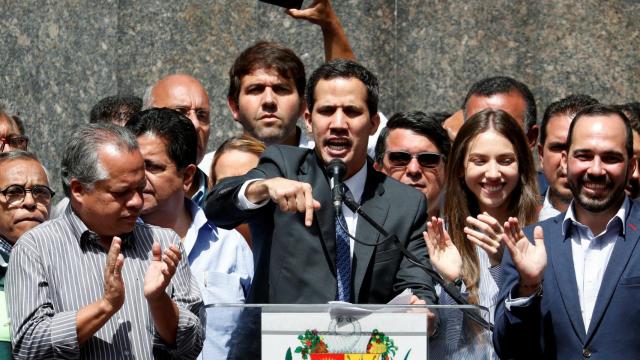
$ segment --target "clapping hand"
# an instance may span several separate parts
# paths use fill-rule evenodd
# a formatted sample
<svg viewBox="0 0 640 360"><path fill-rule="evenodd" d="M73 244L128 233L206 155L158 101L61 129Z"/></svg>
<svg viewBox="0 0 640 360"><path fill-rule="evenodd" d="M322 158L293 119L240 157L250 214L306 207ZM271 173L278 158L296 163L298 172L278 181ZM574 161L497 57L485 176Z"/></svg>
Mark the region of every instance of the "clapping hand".
<svg viewBox="0 0 640 360"><path fill-rule="evenodd" d="M159 243L154 242L152 246L152 258L144 279L144 294L147 299L152 300L157 298L162 295L174 274L181 259L181 253L178 247L172 244L162 253L161 248Z"/></svg>
<svg viewBox="0 0 640 360"><path fill-rule="evenodd" d="M104 294L103 299L109 307L109 312L114 313L120 309L124 303L125 297L125 287L121 272L124 264L124 257L121 253L121 246L122 240L118 237L114 237L111 243L107 256L107 261L104 272Z"/></svg>
<svg viewBox="0 0 640 360"><path fill-rule="evenodd" d="M503 229L497 220L485 212L480 214L475 218L470 216L466 218L467 225L464 229L467 239L483 249L488 255L491 266L495 266L501 263L504 250L502 243L502 239Z"/></svg>
<svg viewBox="0 0 640 360"><path fill-rule="evenodd" d="M520 275L520 280L518 292L518 297L528 297L537 291L542 282L544 272L547 262L547 257L544 242L544 235L541 226L536 226L534 230L534 241L535 245L529 241L520 227L517 218L511 217L504 225L504 231L503 240L511 255L514 264Z"/></svg>
<svg viewBox="0 0 640 360"><path fill-rule="evenodd" d="M430 262L445 279L451 282L459 278L461 273L462 263L462 259L458 250L451 240L450 236L444 228L444 221L440 218L432 217L431 221L427 222L427 231L422 233L425 240L430 258Z"/></svg>

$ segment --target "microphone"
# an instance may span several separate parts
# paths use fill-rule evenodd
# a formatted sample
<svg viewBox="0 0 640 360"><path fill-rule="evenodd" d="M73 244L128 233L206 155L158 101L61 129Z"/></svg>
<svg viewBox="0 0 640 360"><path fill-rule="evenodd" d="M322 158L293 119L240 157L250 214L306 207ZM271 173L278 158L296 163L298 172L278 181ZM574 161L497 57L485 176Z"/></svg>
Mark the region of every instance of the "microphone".
<svg viewBox="0 0 640 360"><path fill-rule="evenodd" d="M342 197L341 184L344 177L346 173L346 166L343 160L338 158L331 160L327 166L327 171L329 175L330 182L330 186L332 193L332 203L336 212L336 214L340 214L342 202Z"/></svg>

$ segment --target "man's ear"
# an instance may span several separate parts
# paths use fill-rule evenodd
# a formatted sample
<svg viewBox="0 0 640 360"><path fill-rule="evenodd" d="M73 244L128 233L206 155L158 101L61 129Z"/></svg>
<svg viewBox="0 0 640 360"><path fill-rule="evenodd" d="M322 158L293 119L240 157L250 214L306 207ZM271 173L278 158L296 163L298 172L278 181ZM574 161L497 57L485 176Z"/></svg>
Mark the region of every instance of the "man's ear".
<svg viewBox="0 0 640 360"><path fill-rule="evenodd" d="M563 150L561 154L561 160L560 165L565 174L568 174L567 168L568 160L568 153L569 149L565 150Z"/></svg>
<svg viewBox="0 0 640 360"><path fill-rule="evenodd" d="M638 165L638 163L637 159L635 155L633 155L630 160L629 163L627 174L627 182L631 179Z"/></svg>
<svg viewBox="0 0 640 360"><path fill-rule="evenodd" d="M190 189L194 179L197 170L197 166L194 164L189 164L183 171L183 189L186 195L187 192L188 194L189 189ZM204 185L207 186L207 184Z"/></svg>
<svg viewBox="0 0 640 360"><path fill-rule="evenodd" d="M532 150L535 149L535 146L538 141L539 128L537 124L536 124L529 128L529 129L526 135L528 140L529 146Z"/></svg>
<svg viewBox="0 0 640 360"><path fill-rule="evenodd" d="M81 204L83 203L83 196L86 192L85 188L81 182L74 178L70 182L69 186L70 198L72 198L77 202Z"/></svg>
<svg viewBox="0 0 640 360"><path fill-rule="evenodd" d="M304 116L306 128L308 133L311 134L313 134L312 120L311 112L310 114L309 110L305 110L304 112Z"/></svg>
<svg viewBox="0 0 640 360"><path fill-rule="evenodd" d="M298 118L300 118L304 116L304 114L307 110L307 105L306 101L304 97L302 97L300 103L299 113Z"/></svg>
<svg viewBox="0 0 640 360"><path fill-rule="evenodd" d="M382 166L376 161L374 161L373 166L375 170L381 172L382 170Z"/></svg>
<svg viewBox="0 0 640 360"><path fill-rule="evenodd" d="M380 118L379 113L376 112L373 116L371 116L370 120L372 124L372 128L370 134L369 133L370 136L375 134L380 124Z"/></svg>
<svg viewBox="0 0 640 360"><path fill-rule="evenodd" d="M538 144L537 147L539 160L541 164L543 161L544 154L543 151L544 147L543 144Z"/></svg>
<svg viewBox="0 0 640 360"><path fill-rule="evenodd" d="M228 96L227 99L227 104L230 111L235 121L239 121L239 106L237 102L230 96Z"/></svg>

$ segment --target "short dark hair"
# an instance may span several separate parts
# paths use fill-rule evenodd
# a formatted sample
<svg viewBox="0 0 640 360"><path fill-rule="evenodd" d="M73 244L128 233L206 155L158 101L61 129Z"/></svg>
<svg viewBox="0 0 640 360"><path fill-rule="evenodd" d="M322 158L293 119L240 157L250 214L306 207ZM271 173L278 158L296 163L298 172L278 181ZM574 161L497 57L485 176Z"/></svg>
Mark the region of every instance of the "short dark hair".
<svg viewBox="0 0 640 360"><path fill-rule="evenodd" d="M106 97L97 102L92 108L90 112L90 123L108 122L123 126L130 120L133 115L142 109L142 99L136 96L124 95L115 95Z"/></svg>
<svg viewBox="0 0 640 360"><path fill-rule="evenodd" d="M590 96L582 94L573 94L551 103L546 109L542 118L540 128L540 134L539 143L544 146L547 135L547 126L550 118L561 115L566 116L574 116L583 108L600 103L599 101Z"/></svg>
<svg viewBox="0 0 640 360"><path fill-rule="evenodd" d="M298 93L301 98L304 96L306 78L304 65L298 56L290 49L278 43L265 41L260 41L244 50L235 60L229 71L229 86L227 96L237 103L239 99L242 78L247 75L258 69L275 69L279 75L287 79L293 79Z"/></svg>
<svg viewBox="0 0 640 360"><path fill-rule="evenodd" d="M625 149L630 160L633 155L633 135L629 119L619 108L613 105L595 104L581 109L574 117L569 129L569 133L567 139L567 147L571 147L573 136L573 131L575 126L582 117L615 115L619 116L622 120L626 130L626 136Z"/></svg>
<svg viewBox="0 0 640 360"><path fill-rule="evenodd" d="M526 104L526 110L524 116L525 124L525 131L527 131L537 123L537 110L534 96L526 84L507 76L495 76L482 79L473 84L466 95L462 107L465 114L465 119L467 118L466 109L467 102L473 95L487 97L498 94L505 94L513 92L520 93Z"/></svg>
<svg viewBox="0 0 640 360"><path fill-rule="evenodd" d="M353 61L344 59L337 59L323 64L312 73L307 84L306 93L306 98L308 110L312 112L315 101L315 95L314 91L317 85L320 80L329 80L337 78L344 78L346 79L355 78L361 81L367 87L367 105L370 117L376 115L378 110L379 88L378 81L375 75L363 66Z"/></svg>
<svg viewBox="0 0 640 360"><path fill-rule="evenodd" d="M159 137L166 141L166 149L168 157L175 163L177 170L182 170L191 164L196 164L197 154L197 134L194 126L190 120L183 114L172 109L164 108L152 108L140 112L134 115L132 119L126 124L126 128L130 129L137 138L147 134Z"/></svg>
<svg viewBox="0 0 640 360"><path fill-rule="evenodd" d="M628 117L632 129L640 134L640 102L631 102L624 104L618 106L621 111Z"/></svg>
<svg viewBox="0 0 640 360"><path fill-rule="evenodd" d="M381 165L387 146L387 140L390 130L397 129L404 129L409 130L426 137L434 143L440 153L444 155L446 160L449 154L452 145L447 132L439 122L439 117L433 113L426 113L418 111L412 112L402 112L394 114L388 121L386 127L381 130L375 148L375 161Z"/></svg>

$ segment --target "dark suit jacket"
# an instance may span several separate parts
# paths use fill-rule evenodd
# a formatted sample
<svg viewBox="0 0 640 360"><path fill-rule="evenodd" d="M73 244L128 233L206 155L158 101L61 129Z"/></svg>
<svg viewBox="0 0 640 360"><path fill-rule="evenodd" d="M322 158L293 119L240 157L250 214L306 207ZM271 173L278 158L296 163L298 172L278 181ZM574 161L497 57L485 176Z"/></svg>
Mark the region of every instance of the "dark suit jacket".
<svg viewBox="0 0 640 360"><path fill-rule="evenodd" d="M547 257L547 265L544 273L543 296L537 296L532 304L526 307L512 307L511 312L505 309L504 301L518 283L519 276L507 251L503 260L504 277L495 318L494 344L498 354L503 358L578 359L589 357L593 359L640 359L640 248L638 244L640 220L640 203L633 202L626 220L626 234L617 239L603 278L588 331L585 331L580 307L569 232L566 239L562 235L562 223L565 213L537 224L543 227ZM532 233L534 226L530 226L525 231L529 239L533 239Z"/></svg>
<svg viewBox="0 0 640 360"><path fill-rule="evenodd" d="M207 217L220 227L231 228L243 222L249 222L251 228L256 266L254 279L248 301L258 303L324 303L335 300L337 288L335 262L335 215L331 202L330 188L324 170L313 150L281 145L269 146L262 156L259 165L244 176L232 178L222 182L213 189L206 202L205 210ZM417 296L432 304L436 298L432 284L423 271L409 262L390 241L375 247L366 246L356 243L353 256L352 299L359 303L386 303L406 288L411 288ZM421 193L376 171L368 164L368 175L361 201L362 209L383 226L389 233L397 235L401 242L424 263L428 264L426 247L421 233L425 228L427 217L426 199ZM242 211L234 204L238 191L245 181L252 179L282 177L312 184L314 198L321 203L321 209L315 212L313 225L308 228L304 226L304 214L283 212L271 202L260 209ZM383 240L376 230L360 217L357 224L356 237L368 243Z"/></svg>

